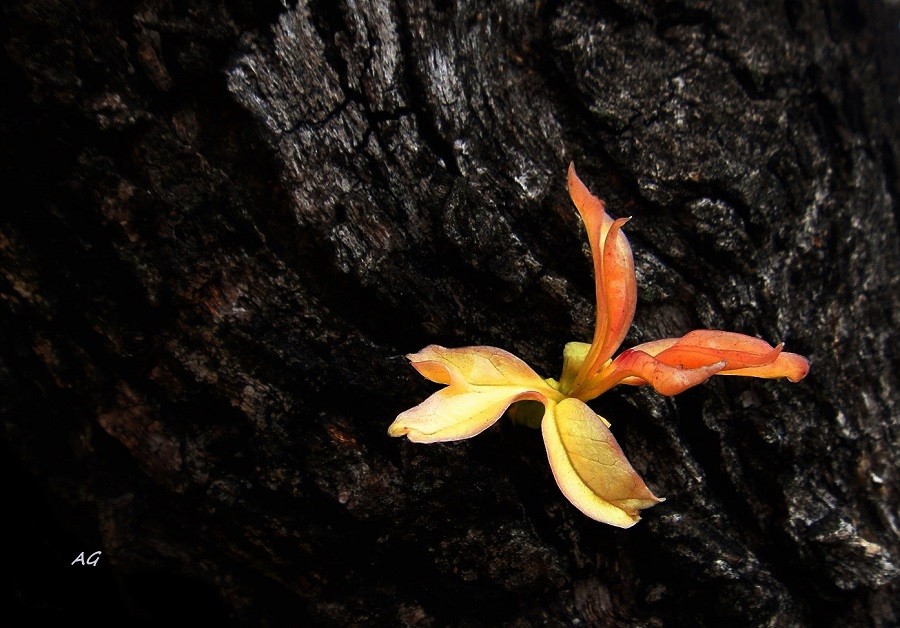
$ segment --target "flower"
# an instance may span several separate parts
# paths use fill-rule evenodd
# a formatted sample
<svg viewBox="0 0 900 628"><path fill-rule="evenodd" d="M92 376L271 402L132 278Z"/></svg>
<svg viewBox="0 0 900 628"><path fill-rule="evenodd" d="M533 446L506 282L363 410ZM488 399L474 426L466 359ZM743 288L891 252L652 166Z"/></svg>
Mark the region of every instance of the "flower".
<svg viewBox="0 0 900 628"><path fill-rule="evenodd" d="M588 517L618 527L629 528L639 520L639 511L663 501L655 496L631 466L612 434L609 422L592 411L585 403L619 384L649 385L663 395L675 395L716 375L740 375L765 378L787 377L793 383L805 378L810 365L804 357L782 351L782 343L774 347L760 339L727 331L695 330L680 338L656 340L627 349L613 359L632 322L636 304L636 280L631 249L622 229L628 218L613 219L606 213L604 203L588 191L570 164L568 174L568 191L586 227L593 261L597 304L594 336L591 343L570 342L565 346L563 370L559 381L542 378L520 359L501 349L482 345L449 349L434 344L408 356L414 368L431 381L446 385L420 404L400 414L388 429L389 435L421 443L452 441L473 437L495 423L513 403L526 400L543 404L541 429L552 472L564 496Z"/></svg>

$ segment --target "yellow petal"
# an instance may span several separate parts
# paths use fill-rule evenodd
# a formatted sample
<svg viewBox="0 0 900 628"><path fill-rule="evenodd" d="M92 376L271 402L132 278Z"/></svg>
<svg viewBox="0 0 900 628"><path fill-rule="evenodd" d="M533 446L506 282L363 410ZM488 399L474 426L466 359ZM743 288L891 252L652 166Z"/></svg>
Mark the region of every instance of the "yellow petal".
<svg viewBox="0 0 900 628"><path fill-rule="evenodd" d="M543 402L561 399L562 395L548 384L519 358L501 349L483 346L449 349L436 345L430 345L419 352L408 356L415 368L428 379L448 385L417 406L400 414L387 430L390 436L407 436L413 442L440 442L469 438L483 431L499 419L512 402L528 399Z"/></svg>
<svg viewBox="0 0 900 628"><path fill-rule="evenodd" d="M495 347L485 346L474 346L449 349L438 345L429 345L417 353L408 355L413 366L426 378L437 383L450 384L452 380L458 378L473 386L517 386L532 387L538 389L549 388L545 381L523 361L511 353Z"/></svg>
<svg viewBox="0 0 900 628"><path fill-rule="evenodd" d="M540 393L519 387L502 386L469 388L453 384L435 393L419 405L400 414L388 429L388 435L396 437L407 435L411 442L429 443L461 440L477 435L495 423L513 402L528 399L544 402L546 398Z"/></svg>
<svg viewBox="0 0 900 628"><path fill-rule="evenodd" d="M549 401L542 425L542 432L552 471L559 487L568 500L587 516L598 521L622 528L632 527L640 518L638 511L664 501L655 497L630 465L612 434L602 420L582 402L568 397L557 404Z"/></svg>
<svg viewBox="0 0 900 628"><path fill-rule="evenodd" d="M571 391L574 387L576 378L589 352L591 345L580 342L570 342L565 345L563 353L563 367L561 376L559 382L559 390L566 392Z"/></svg>

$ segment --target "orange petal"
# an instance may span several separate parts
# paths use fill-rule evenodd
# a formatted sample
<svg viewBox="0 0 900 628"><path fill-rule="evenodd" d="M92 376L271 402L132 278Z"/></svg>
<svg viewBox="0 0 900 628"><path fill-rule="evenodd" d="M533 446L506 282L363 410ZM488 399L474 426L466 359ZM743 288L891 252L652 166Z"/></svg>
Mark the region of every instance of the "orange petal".
<svg viewBox="0 0 900 628"><path fill-rule="evenodd" d="M653 346L639 345L633 349L646 351L666 364L688 368L709 363L714 359L725 360L725 368L718 374L738 375L773 378L786 377L795 382L805 377L808 371L808 361L801 356L782 352L783 343L773 347L764 340L738 333L714 330L694 330L667 347L663 343L670 343L671 339L647 344ZM663 346L663 351L653 351Z"/></svg>
<svg viewBox="0 0 900 628"><path fill-rule="evenodd" d="M664 351L675 345L680 339L676 338L666 338L640 344L632 348L632 350L641 351L651 356L655 357Z"/></svg>
<svg viewBox="0 0 900 628"><path fill-rule="evenodd" d="M808 361L800 355L782 352L782 344L774 347L761 339L737 333L714 330L695 330L678 339L669 338L642 344L622 353L607 369L590 379L578 392L578 399L590 399L617 384L639 385L649 383L663 394L672 395L704 381L714 374L750 376L768 378L786 377L795 383L806 376L809 366Z"/></svg>
<svg viewBox="0 0 900 628"><path fill-rule="evenodd" d="M632 323L636 302L636 283L633 258L630 246L621 228L628 219L614 220L606 214L604 203L590 192L576 174L573 163L569 165L568 184L570 195L583 220L588 236L593 260L596 292L596 312L595 331L590 350L576 378L576 387L608 360L620 345Z"/></svg>
<svg viewBox="0 0 900 628"><path fill-rule="evenodd" d="M620 346L632 323L635 311L637 298L636 278L632 253L628 242L621 228L631 218L621 218L614 221L605 239L602 272L606 302L608 325L606 337L596 361L601 364L611 357Z"/></svg>
<svg viewBox="0 0 900 628"><path fill-rule="evenodd" d="M390 436L407 436L413 442L437 442L464 439L476 435L497 421L512 402L528 399L545 402L549 399L562 399L561 394L552 388L519 358L498 348L481 346L450 349L431 344L419 352L408 356L415 368L429 380L448 385L417 406L400 414L388 429Z"/></svg>
<svg viewBox="0 0 900 628"><path fill-rule="evenodd" d="M592 385L585 390L581 399L590 399L627 379L629 384L641 383L630 378L637 378L650 385L663 395L674 395L705 381L722 370L726 364L725 360L709 361L691 368L667 364L636 347L625 351L617 357L607 369L592 380Z"/></svg>
<svg viewBox="0 0 900 628"><path fill-rule="evenodd" d="M662 501L653 494L629 463L617 442L601 418L583 403L575 399L567 398L557 404L549 402L542 424L542 432L552 471L559 487L568 500L587 516L598 521L622 528L632 527L640 518L638 511L652 506Z"/></svg>
<svg viewBox="0 0 900 628"><path fill-rule="evenodd" d="M713 357L726 361L726 370L770 364L777 358L783 345L773 347L761 339L732 332L713 330L695 330L678 339L674 345L656 355L658 359L668 364L691 368L694 363L708 364Z"/></svg>
<svg viewBox="0 0 900 628"><path fill-rule="evenodd" d="M761 378L773 378L786 377L792 382L798 382L806 376L809 370L809 361L801 355L785 352L781 352L775 361L767 365L723 371L717 374L722 375L751 376Z"/></svg>

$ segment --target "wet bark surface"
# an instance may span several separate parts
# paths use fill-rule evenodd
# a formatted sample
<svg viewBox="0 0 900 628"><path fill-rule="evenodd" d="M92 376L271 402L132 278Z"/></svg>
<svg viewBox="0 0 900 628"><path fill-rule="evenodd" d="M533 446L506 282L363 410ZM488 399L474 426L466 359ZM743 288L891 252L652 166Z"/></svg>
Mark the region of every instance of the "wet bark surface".
<svg viewBox="0 0 900 628"><path fill-rule="evenodd" d="M15 581L6 601L38 618L82 613L148 622L196 618L244 624L527 625L889 625L897 622L897 354L898 10L889 3L525 2L426 2L417 0L117 2L45 0L4 5L0 152L7 197L0 221L0 412ZM709 327L757 335L810 358L812 371L802 383L721 377L673 398L626 386L592 402L654 493L668 498L627 531L588 520L564 499L553 481L539 433L503 421L471 441L428 446L387 438L387 424L435 390L403 358L427 344L497 346L512 351L545 376L559 376L563 343L593 334L593 287L586 241L564 187L569 160L615 216L633 216L627 229L635 254L639 295L636 320L623 346ZM81 552L103 551L96 568L70 564Z"/></svg>

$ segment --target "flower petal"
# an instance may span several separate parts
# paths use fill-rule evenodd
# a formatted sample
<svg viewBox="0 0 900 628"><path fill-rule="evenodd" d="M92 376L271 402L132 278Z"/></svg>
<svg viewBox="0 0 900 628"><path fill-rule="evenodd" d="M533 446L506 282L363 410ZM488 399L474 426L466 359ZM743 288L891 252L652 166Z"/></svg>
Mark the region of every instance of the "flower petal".
<svg viewBox="0 0 900 628"><path fill-rule="evenodd" d="M580 384L608 360L620 345L632 322L636 304L636 282L633 258L630 246L621 228L628 219L613 220L606 212L604 203L590 192L576 174L573 163L569 165L568 184L570 195L583 220L588 236L593 260L596 291L596 313L595 330L589 353L576 378L576 386Z"/></svg>
<svg viewBox="0 0 900 628"><path fill-rule="evenodd" d="M612 434L598 415L582 402L568 397L557 404L549 402L542 424L542 432L552 471L559 487L568 500L588 517L618 527L629 528L640 519L638 511L663 501L653 494L631 466Z"/></svg>
<svg viewBox="0 0 900 628"><path fill-rule="evenodd" d="M719 375L749 376L760 378L775 378L784 377L795 383L803 379L809 371L809 361L804 357L793 353L783 352L778 355L775 361L768 365L721 371Z"/></svg>
<svg viewBox="0 0 900 628"><path fill-rule="evenodd" d="M449 349L438 345L429 345L417 353L408 355L413 366L426 378L437 383L450 384L454 378L459 378L471 385L496 386L507 386L511 385L541 388L548 388L545 381L523 361L514 355L502 349L488 346L474 346Z"/></svg>
<svg viewBox="0 0 900 628"><path fill-rule="evenodd" d="M620 383L632 385L650 384L662 394L673 395L704 381L713 375L737 375L769 378L786 377L795 382L806 376L809 367L808 360L796 354L782 352L782 344L774 347L761 339L737 333L715 330L695 330L678 339L670 338L644 343L622 353L602 372L592 378L579 391L579 399L589 399Z"/></svg>
<svg viewBox="0 0 900 628"><path fill-rule="evenodd" d="M469 438L483 431L498 420L513 402L528 399L545 402L548 398L558 400L563 396L551 387L525 363L515 356L501 349L483 346L449 349L436 345L430 345L419 352L408 356L415 368L429 380L448 385L417 406L400 414L387 430L390 436L408 436L412 442L440 442Z"/></svg>
<svg viewBox="0 0 900 628"><path fill-rule="evenodd" d="M688 368L708 363L715 358L726 361L725 368L717 374L726 375L739 375L770 378L785 377L794 382L801 380L808 373L809 363L805 358L796 354L782 352L783 343L773 347L761 339L737 333L715 330L695 330L678 339L667 339L633 347L650 354L666 364Z"/></svg>
<svg viewBox="0 0 900 628"><path fill-rule="evenodd" d="M718 360L726 360L726 370L771 364L781 352L782 344L774 347L760 339L732 332L713 330L695 330L678 339L671 347L660 352L655 357L664 363L685 368L693 368Z"/></svg>
<svg viewBox="0 0 900 628"><path fill-rule="evenodd" d="M624 339L632 323L635 311L637 298L636 276L631 248L621 228L631 218L619 218L613 222L606 237L603 252L602 272L608 321L606 336L597 358L597 363L602 364L614 354Z"/></svg>
<svg viewBox="0 0 900 628"><path fill-rule="evenodd" d="M589 385L584 388L582 399L589 399L595 397L623 381L630 384L648 383L662 395L674 395L705 381L722 370L726 364L725 360L713 361L690 368L667 364L636 347L625 351L616 358L609 367L589 381ZM639 378L637 382L633 378Z"/></svg>
<svg viewBox="0 0 900 628"><path fill-rule="evenodd" d="M528 399L545 402L546 398L540 393L519 387L491 386L470 388L454 384L436 392L419 405L400 414L388 429L388 435L396 437L407 436L411 442L429 443L461 440L477 435L495 423L513 402Z"/></svg>

